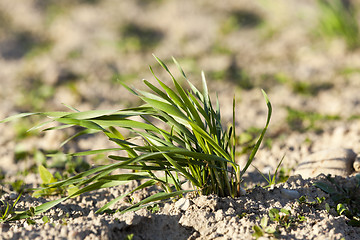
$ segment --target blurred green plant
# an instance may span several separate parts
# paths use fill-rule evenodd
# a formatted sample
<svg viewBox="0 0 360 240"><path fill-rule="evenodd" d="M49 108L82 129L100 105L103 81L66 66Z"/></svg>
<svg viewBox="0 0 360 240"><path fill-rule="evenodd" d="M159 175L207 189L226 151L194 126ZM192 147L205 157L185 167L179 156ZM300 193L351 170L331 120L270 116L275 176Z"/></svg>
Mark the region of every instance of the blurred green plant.
<svg viewBox="0 0 360 240"><path fill-rule="evenodd" d="M320 197L322 198L316 197L314 201L309 201L307 196L305 194L298 199L297 200L298 203L304 205L311 206L309 207L314 207L316 209L320 209L321 205L324 203L325 208L328 212L330 208L330 207L328 203L325 202L325 197Z"/></svg>
<svg viewBox="0 0 360 240"><path fill-rule="evenodd" d="M43 180L47 184L45 189L64 188L74 185L79 189L65 197L43 204L34 208L34 214L39 214L64 201L69 198L94 190L122 185L132 181L140 181L141 185L117 197L100 208L97 212L102 212L108 209L121 199L139 190L158 185L163 191L156 193L133 205L123 210L118 210L122 213L139 209L170 198L179 197L188 192L193 192L203 195L214 194L234 197L239 196L242 192L241 184L243 176L252 162L259 148L269 124L272 112L272 107L265 92L263 94L268 108L268 112L266 124L254 146L243 169L236 163L235 98L233 102L233 121L226 131L223 127L218 99L214 108L209 93L204 74L202 74L203 91L201 92L189 81L190 90L184 90L163 62L155 57L159 63L168 73L172 78L175 90L172 89L156 77L151 67L150 68L162 90L144 79L144 83L151 91L134 90L125 85L127 89L145 102L143 106L119 110L100 110L80 112L74 108L69 107L73 112L24 113L8 118L0 122L7 122L18 118L36 115L46 116L50 119L33 128L40 128L49 123L56 121L64 125L44 129L49 130L63 129L74 126L79 126L85 129L74 136L98 132L102 132L113 142L117 144L117 148L94 150L69 154L71 156L83 156L108 152L125 151L128 155L108 155L116 162L106 165L102 165L80 173L72 177L53 183L52 178L43 168L39 170L45 176ZM29 217L26 211L12 218L14 220ZM134 138L124 138L122 130L131 132ZM175 59L173 59L183 77L187 80L185 73ZM131 172L111 175L115 170L131 170ZM193 188L185 191L182 185L188 181ZM134 143L135 138L142 139L142 144ZM152 119L159 123L155 126Z"/></svg>
<svg viewBox="0 0 360 240"><path fill-rule="evenodd" d="M163 38L163 33L159 30L148 27L141 26L134 23L130 23L125 25L120 28L120 39L118 44L119 49L123 51L144 51L148 50L153 49L160 43Z"/></svg>
<svg viewBox="0 0 360 240"><path fill-rule="evenodd" d="M312 83L297 81L296 81L291 84L294 93L311 96L315 96L320 92L326 90L332 89L334 86L334 84L332 83Z"/></svg>
<svg viewBox="0 0 360 240"><path fill-rule="evenodd" d="M257 27L262 24L263 20L260 15L252 11L244 10L246 9L242 9L240 10L236 10L230 13L226 20L223 23L220 29L221 33L223 34L227 34L231 33L240 29L248 29Z"/></svg>
<svg viewBox="0 0 360 240"><path fill-rule="evenodd" d="M359 47L360 43L359 32L359 28L357 18L357 13L354 5L350 1L346 0L317 0L320 12L319 19L319 23L318 28L321 34L330 38L339 37L344 39L349 49L353 49Z"/></svg>
<svg viewBox="0 0 360 240"><path fill-rule="evenodd" d="M55 87L51 85L44 83L40 76L36 75L31 75L26 77L23 84L20 89L22 94L16 100L16 106L22 109L32 109L36 111L40 111L44 109L49 99L54 96L55 92Z"/></svg>
<svg viewBox="0 0 360 240"><path fill-rule="evenodd" d="M75 192L79 190L77 187L71 184L65 187L51 188L42 188L33 192L32 196L35 197L47 196L51 195L55 193L59 194L63 194L66 192L70 195ZM42 186L50 185L53 183L57 182L63 178L60 176L55 177L51 174L49 170L44 167L43 165L39 165L38 167L38 171L43 183Z"/></svg>
<svg viewBox="0 0 360 240"><path fill-rule="evenodd" d="M254 225L252 228L253 232L252 236L256 238L257 239L266 235L274 237L278 236L278 234L277 230L273 227L268 225L269 223L269 217L265 215L265 216L261 218L260 223L260 225Z"/></svg>
<svg viewBox="0 0 360 240"><path fill-rule="evenodd" d="M295 109L291 108L292 107L287 107L288 114L286 119L288 124L291 129L296 131L303 132L310 130L313 130L317 132L321 132L323 130L316 124L320 121L330 121L337 120L341 119L341 117L337 115L326 115L318 113L312 112L308 112Z"/></svg>
<svg viewBox="0 0 360 240"><path fill-rule="evenodd" d="M254 230L253 236L257 239L264 236L274 237L276 238L280 237L280 232L281 234L280 228L285 228L286 232L289 228L295 227L301 222L307 221L306 220L305 216L299 215L298 214L294 216L291 213L288 209L283 208L279 209L277 208L273 208L268 211L268 216L265 215L260 221L260 225L254 225L252 229ZM269 220L274 223L276 224L276 226L270 225Z"/></svg>

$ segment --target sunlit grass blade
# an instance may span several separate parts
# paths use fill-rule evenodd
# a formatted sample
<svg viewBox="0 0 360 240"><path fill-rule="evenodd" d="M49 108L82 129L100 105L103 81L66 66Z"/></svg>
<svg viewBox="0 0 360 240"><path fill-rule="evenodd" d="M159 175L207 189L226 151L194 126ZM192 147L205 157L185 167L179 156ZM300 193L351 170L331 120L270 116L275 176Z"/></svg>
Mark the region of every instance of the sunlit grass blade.
<svg viewBox="0 0 360 240"><path fill-rule="evenodd" d="M262 91L263 95L265 99L268 108L268 112L266 124L260 135L260 136L252 150L248 160L245 166L242 170L240 176L240 180L244 174L247 170L248 168L251 164L258 150L266 132L269 125L272 113L272 107L267 95L263 89Z"/></svg>
<svg viewBox="0 0 360 240"><path fill-rule="evenodd" d="M21 114L14 115L6 118L0 121L0 123L3 123L13 121L20 118L28 117L33 115L37 115L39 113L19 113Z"/></svg>
<svg viewBox="0 0 360 240"><path fill-rule="evenodd" d="M120 213L124 213L130 211L135 211L140 209L147 206L146 205L146 204L151 203L153 203L157 201L166 200L170 198L176 197L189 192L191 192L194 190L183 190L179 191L171 192L169 193L161 192L154 194L147 198L143 200L138 203L134 204L130 207L120 212Z"/></svg>

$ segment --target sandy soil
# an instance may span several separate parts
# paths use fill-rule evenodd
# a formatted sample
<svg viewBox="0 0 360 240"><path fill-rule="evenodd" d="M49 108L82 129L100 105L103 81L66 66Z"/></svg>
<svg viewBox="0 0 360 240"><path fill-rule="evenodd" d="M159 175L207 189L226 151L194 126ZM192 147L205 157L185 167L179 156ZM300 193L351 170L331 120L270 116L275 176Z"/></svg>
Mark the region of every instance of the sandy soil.
<svg viewBox="0 0 360 240"><path fill-rule="evenodd" d="M140 103L115 80L121 81L142 89L141 79L154 80L147 66L152 66L159 77L165 81L170 79L156 64L151 52L167 62L177 77L176 67L171 64L171 55L178 60L193 82L199 86L201 69L205 71L213 97L217 93L220 100L224 123L231 120L232 97L236 96L238 132L245 132L241 137L256 136L265 123L267 111L260 89L266 89L274 110L267 138L253 164L263 173L274 172L283 155L282 174L291 176L287 182L278 184L272 189L263 189L265 179L252 167L244 182L248 194L235 199L212 196L188 197L179 202L162 204L158 211L143 210L123 215L96 215L93 211L126 189L110 189L72 199L48 212L50 223L43 224L41 217L32 224L23 221L1 224L1 237L5 239L121 239L126 237L136 239L251 239L254 227L274 208L287 208L291 214L285 217L293 224L287 227L271 220L268 224L277 230L276 234L263 233L265 238L293 239L357 239L360 235L360 227L349 226L349 218L334 211L335 203L330 195L313 185L315 181L331 182L323 175L304 180L293 172L311 153L334 148L346 148L360 153L360 94L360 49L348 49L343 39L325 37L319 32L318 21L321 12L314 1L279 0L275 2L265 1L223 1L219 3L201 0L170 1L160 0L113 1L107 0L47 1L34 0L12 1L0 0L0 119L19 112L66 110L64 103L81 110L100 109L118 109ZM25 132L35 123L28 121L0 124L0 166L2 173L2 185L10 191L2 193L2 200L13 201L16 195L10 183L21 179L28 184L39 184L39 177L31 171L37 163L36 153L57 150L66 133L42 133L38 135ZM109 146L105 138L95 136L80 139L69 143L63 150L68 151L95 149ZM336 177L334 181L344 188L359 191L359 177L353 176ZM46 200L23 195L18 207L27 208ZM244 164L247 158L246 154L239 156L239 163ZM142 192L136 197L141 199L150 192ZM301 196L306 196L307 203L298 202ZM323 197L324 201L316 204L316 199ZM126 205L126 201L119 203L120 208Z"/></svg>

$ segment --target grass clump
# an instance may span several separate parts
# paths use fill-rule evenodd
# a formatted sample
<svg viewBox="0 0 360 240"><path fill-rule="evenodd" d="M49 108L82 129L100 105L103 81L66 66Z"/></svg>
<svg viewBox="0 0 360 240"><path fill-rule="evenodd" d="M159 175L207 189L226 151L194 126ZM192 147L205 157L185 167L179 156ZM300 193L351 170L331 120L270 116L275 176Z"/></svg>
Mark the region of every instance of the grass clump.
<svg viewBox="0 0 360 240"><path fill-rule="evenodd" d="M108 156L115 162L105 165L96 167L60 181L55 182L49 181L46 185L48 189L69 188L79 189L66 196L41 205L34 209L34 214L39 214L67 199L94 190L122 185L135 180L141 182L141 185L130 191L113 199L96 212L102 212L108 209L121 199L135 192L155 185L161 187L163 191L156 193L120 212L124 212L149 206L155 202L181 196L186 193L191 191L201 195L216 194L220 196L228 196L235 197L240 195L242 190L240 186L244 175L259 148L269 124L272 111L271 105L265 92L263 92L268 109L268 114L266 124L254 146L243 169L236 163L235 98L233 102L233 120L231 125L225 130L222 123L218 99L214 108L210 98L204 74L202 74L203 92L199 91L189 80L190 91L182 88L164 63L159 59L155 57L159 63L170 75L173 81L174 90L160 80L154 75L162 90L144 79L144 83L151 91L144 91L136 90L124 85L127 89L145 102L143 106L119 110L101 110L81 112L71 107L72 112L23 113L3 120L5 122L21 117L36 115L46 116L51 119L34 127L36 129L54 121L63 124L46 130L64 129L68 127L79 126L85 129L75 135L101 132L119 147L108 149L100 149L69 154L74 157L111 152L119 152L119 156L114 154ZM123 135L125 131L130 131L135 138L141 138L144 143L138 144ZM12 220L29 217L25 212L16 216ZM186 191L183 186L188 181L193 188ZM126 173L112 174L115 170L131 170ZM174 58L174 60L183 77L187 79L185 74ZM43 168L42 173L52 178ZM125 151L127 156L121 155Z"/></svg>

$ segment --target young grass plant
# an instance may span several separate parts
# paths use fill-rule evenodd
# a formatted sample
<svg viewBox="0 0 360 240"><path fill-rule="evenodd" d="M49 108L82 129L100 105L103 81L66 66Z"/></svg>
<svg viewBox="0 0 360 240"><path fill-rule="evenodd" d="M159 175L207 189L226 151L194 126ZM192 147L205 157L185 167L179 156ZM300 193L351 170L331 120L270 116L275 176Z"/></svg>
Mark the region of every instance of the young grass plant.
<svg viewBox="0 0 360 240"><path fill-rule="evenodd" d="M271 105L265 92L263 92L268 109L268 114L266 124L254 146L244 167L240 168L235 159L236 144L235 125L235 98L233 102L233 118L232 125L225 131L221 119L218 98L214 109L208 90L204 74L202 74L203 92L199 91L189 80L190 91L183 89L164 63L159 58L155 57L159 63L171 76L174 85L173 89L157 78L150 67L161 88L157 87L144 79L144 81L150 92L136 90L124 85L128 90L136 95L144 101L143 106L115 111L102 110L81 112L71 107L72 112L24 113L10 117L1 122L6 122L21 117L36 115L46 116L51 119L34 127L36 129L54 121L63 124L58 127L48 128L44 130L52 130L75 126L79 126L86 129L76 135L98 132L102 132L111 141L117 144L117 148L95 150L70 154L72 156L79 156L118 151L125 151L128 156L118 155L108 155L114 162L110 164L96 167L61 181L47 183L47 189L62 188L74 185L78 190L65 197L35 207L34 213L39 214L67 199L94 190L122 185L136 180L141 182L140 186L112 200L96 212L102 212L108 209L121 199L139 190L156 185L161 187L163 191L156 193L120 212L139 209L169 198L179 197L188 192L193 191L201 195L216 194L220 196L228 196L235 197L240 195L242 190L240 185L244 174L253 160L259 148L269 124L272 111ZM135 137L143 139L143 144L137 144L125 138L121 132L125 130L130 131ZM185 191L183 186L184 182L190 182L192 189ZM25 212L16 216L12 220L29 217ZM187 80L186 75L175 59L173 59L183 76ZM120 174L111 174L116 170L133 170ZM152 119L162 122L157 125L153 124ZM134 120L135 117L142 120Z"/></svg>
<svg viewBox="0 0 360 240"><path fill-rule="evenodd" d="M4 222L9 220L16 215L15 207L19 200L21 196L21 194L19 194L15 201L12 204L7 201L1 200L0 201L0 223Z"/></svg>
<svg viewBox="0 0 360 240"><path fill-rule="evenodd" d="M285 154L280 161L276 169L274 174L273 175L272 177L270 172L269 170L268 177L265 176L259 169L254 166L254 167L262 176L266 181L267 181L268 185L264 187L267 188L273 188L277 182L276 179L276 178L278 174L279 167L280 167L285 157Z"/></svg>

